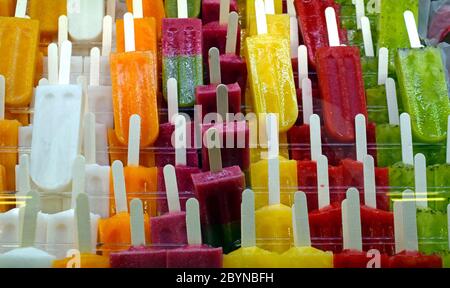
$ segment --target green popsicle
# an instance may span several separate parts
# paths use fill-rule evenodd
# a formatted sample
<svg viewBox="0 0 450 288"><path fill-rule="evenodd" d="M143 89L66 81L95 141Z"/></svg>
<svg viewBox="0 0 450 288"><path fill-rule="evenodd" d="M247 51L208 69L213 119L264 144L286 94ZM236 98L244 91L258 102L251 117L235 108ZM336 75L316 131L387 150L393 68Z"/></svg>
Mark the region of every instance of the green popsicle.
<svg viewBox="0 0 450 288"><path fill-rule="evenodd" d="M199 0L187 0L188 12L189 19L190 18L198 18L200 15L201 1ZM165 0L165 9L166 17L169 18L177 18L178 16L177 1L179 0Z"/></svg>

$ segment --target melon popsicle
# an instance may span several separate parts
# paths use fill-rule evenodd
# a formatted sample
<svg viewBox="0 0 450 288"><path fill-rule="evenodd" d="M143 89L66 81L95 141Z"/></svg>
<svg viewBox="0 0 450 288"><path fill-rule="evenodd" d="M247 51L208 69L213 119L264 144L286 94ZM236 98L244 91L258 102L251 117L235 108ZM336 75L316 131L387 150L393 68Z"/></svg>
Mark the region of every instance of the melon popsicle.
<svg viewBox="0 0 450 288"><path fill-rule="evenodd" d="M102 33L102 21L105 14L105 0L68 0L67 13L69 24L68 29L71 40L79 42L92 42L99 39Z"/></svg>
<svg viewBox="0 0 450 288"><path fill-rule="evenodd" d="M139 18L145 17L146 18L154 18L156 22L157 31L158 39L161 39L162 32L161 27L162 23L162 19L166 17L166 15L163 0L142 0L141 2L143 12L143 16ZM130 0L126 0L126 3L128 11L134 13L132 14L136 14L133 6L135 2L136 1Z"/></svg>
<svg viewBox="0 0 450 288"><path fill-rule="evenodd" d="M188 200L186 210L186 222L188 245L181 248L171 249L167 251L167 268L222 268L223 264L222 248L213 248L207 245L202 244L202 237L200 219L199 203L196 199L192 198Z"/></svg>
<svg viewBox="0 0 450 288"><path fill-rule="evenodd" d="M284 253L280 255L279 266L283 268L333 268L333 254L330 252L325 252L312 247L309 228L308 211L306 196L303 192L297 192L295 195L295 203L292 208L293 212L293 216L294 244L296 245Z"/></svg>
<svg viewBox="0 0 450 288"><path fill-rule="evenodd" d="M178 12L178 19L167 18L163 19L162 28L164 32L162 38L162 69L163 91L164 98L167 99L167 89L166 84L168 79L175 78L178 82L179 107L190 107L194 106L195 96L195 87L203 84L203 70L202 47L202 23L200 19L182 19L187 18L186 7L186 0L178 0L179 4L184 4L182 9ZM169 13L167 8L165 12Z"/></svg>
<svg viewBox="0 0 450 288"><path fill-rule="evenodd" d="M165 0L165 10L167 18L199 18L201 7L201 0ZM180 17L180 11L185 16Z"/></svg>
<svg viewBox="0 0 450 288"><path fill-rule="evenodd" d="M99 256L91 253L96 250L92 248L91 225L91 220L88 196L84 193L79 193L76 198L75 217L77 241L77 247L80 253L79 264L79 268L109 268L109 259L105 256ZM52 265L53 268L72 268L69 263L72 258L66 258L64 259L54 261ZM97 229L93 232L96 233Z"/></svg>
<svg viewBox="0 0 450 288"><path fill-rule="evenodd" d="M101 248L103 255L107 255L112 251L117 251L126 250L130 245L131 240L130 233L130 215L128 212L127 198L125 184L125 180L122 163L119 161L115 161L112 166L112 170L114 186L115 210L116 214L106 219L100 219L98 224L99 226L98 233L99 237L99 241L102 245ZM147 215L144 216L145 238L148 242L150 239L150 230L149 219Z"/></svg>
<svg viewBox="0 0 450 288"><path fill-rule="evenodd" d="M354 119L357 114L363 114L367 119L367 112L364 85L362 75L359 51L356 47L348 47L340 46L340 41L337 31L334 8L326 8L326 14L328 29L328 34L330 47L322 47L317 50L316 60L322 104L324 125L326 133L328 136L339 142L353 142L355 139L355 134Z"/></svg>
<svg viewBox="0 0 450 288"><path fill-rule="evenodd" d="M217 247L222 247L226 253L234 250L234 243L240 239L240 227L239 222L241 218L239 206L241 202L242 193L245 187L245 178L243 173L239 166L235 166L223 168L220 149L219 134L216 128L210 128L206 133L206 144L209 149L209 153L210 171L191 175L194 186L195 195L200 203L201 220L205 243Z"/></svg>
<svg viewBox="0 0 450 288"><path fill-rule="evenodd" d="M24 14L22 15L18 12L15 17L0 17L0 49L2 56L0 63L0 74L4 76L6 80L6 89L5 104L9 107L25 107L29 105L31 101L36 72L35 66L37 62L39 39L39 28L40 23L36 20L24 19Z"/></svg>
<svg viewBox="0 0 450 288"><path fill-rule="evenodd" d="M110 263L112 268L166 268L166 249L146 248L146 229L145 225L147 224L144 219L143 206L142 202L138 199L133 199L130 205L131 209L130 222L132 247L128 250L110 253Z"/></svg>
<svg viewBox="0 0 450 288"><path fill-rule="evenodd" d="M128 140L129 120L131 115L136 114L140 116L142 120L142 131L147 131L142 136L140 140L141 146L145 147L154 143L159 133L159 129L157 107L157 93L158 89L157 78L157 58L156 51L135 51L134 26L133 14L127 12L124 17L125 33L125 53L111 53L111 75L113 91L113 100L115 132L118 140L123 144L128 144Z"/></svg>
<svg viewBox="0 0 450 288"><path fill-rule="evenodd" d="M255 201L254 192L251 190L245 190L242 195L241 214L241 247L237 250L234 251L223 257L223 264L224 268L273 268L278 266L279 254L265 250L258 247L256 241L255 218L255 207L254 205Z"/></svg>
<svg viewBox="0 0 450 288"><path fill-rule="evenodd" d="M268 171L268 200L267 205L255 211L256 231L256 238L266 240L258 246L270 251L281 253L286 251L291 247L292 225L292 211L290 206L282 204L280 194L280 169L278 133L278 126L277 119L275 114L267 114L267 134L269 137L269 150L267 163ZM296 181L296 172L293 177Z"/></svg>
<svg viewBox="0 0 450 288"><path fill-rule="evenodd" d="M177 180L177 176L175 172L175 167L171 165L164 166L164 176L169 212L160 216L151 218L150 220L151 228L152 244L170 245L173 244L187 244L185 220L186 216L186 212L182 212L179 198Z"/></svg>
<svg viewBox="0 0 450 288"><path fill-rule="evenodd" d="M58 18L62 15L67 15L67 0L28 0L28 14L31 18L39 21L39 27L42 40L44 44L51 43L58 34Z"/></svg>

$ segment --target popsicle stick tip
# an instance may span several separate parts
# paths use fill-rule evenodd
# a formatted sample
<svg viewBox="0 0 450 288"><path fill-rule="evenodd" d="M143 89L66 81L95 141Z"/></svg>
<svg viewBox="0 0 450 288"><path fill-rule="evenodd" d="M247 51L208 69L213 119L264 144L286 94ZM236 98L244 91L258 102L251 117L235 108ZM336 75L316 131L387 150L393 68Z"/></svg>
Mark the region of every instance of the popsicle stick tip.
<svg viewBox="0 0 450 288"><path fill-rule="evenodd" d="M188 243L190 245L202 245L202 240L200 222L199 204L198 200L194 198L190 198L186 203L186 223Z"/></svg>
<svg viewBox="0 0 450 288"><path fill-rule="evenodd" d="M295 193L294 197L294 201L297 202L302 201L306 201L306 194L304 193L305 192L299 191Z"/></svg>
<svg viewBox="0 0 450 288"><path fill-rule="evenodd" d="M123 169L123 165L122 161L118 160L115 160L113 163L112 168L117 171L119 169Z"/></svg>
<svg viewBox="0 0 450 288"><path fill-rule="evenodd" d="M359 203L359 193L358 189L357 189L353 187L352 187L350 188L346 191L346 195L347 199L354 200L358 200Z"/></svg>

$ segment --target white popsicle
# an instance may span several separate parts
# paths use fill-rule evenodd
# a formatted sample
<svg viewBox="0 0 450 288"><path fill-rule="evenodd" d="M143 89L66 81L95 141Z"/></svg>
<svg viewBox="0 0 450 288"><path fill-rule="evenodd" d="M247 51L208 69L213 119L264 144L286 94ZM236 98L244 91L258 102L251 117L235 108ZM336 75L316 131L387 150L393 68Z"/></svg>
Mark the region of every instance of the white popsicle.
<svg viewBox="0 0 450 288"><path fill-rule="evenodd" d="M72 40L80 42L91 42L99 39L102 32L102 21L105 14L105 0L68 0L67 4L68 20L69 24L68 28L69 34Z"/></svg>

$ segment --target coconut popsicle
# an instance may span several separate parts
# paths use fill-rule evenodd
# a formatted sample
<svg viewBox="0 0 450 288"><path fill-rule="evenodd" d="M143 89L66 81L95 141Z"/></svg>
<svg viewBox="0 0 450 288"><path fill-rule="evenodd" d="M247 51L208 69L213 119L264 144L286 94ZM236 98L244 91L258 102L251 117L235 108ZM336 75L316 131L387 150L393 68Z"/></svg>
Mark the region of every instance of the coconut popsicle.
<svg viewBox="0 0 450 288"><path fill-rule="evenodd" d="M105 14L105 1L101 0L68 0L67 10L67 14L69 21L69 34L72 40L79 42L91 42L97 40L101 37L102 31L102 20Z"/></svg>

